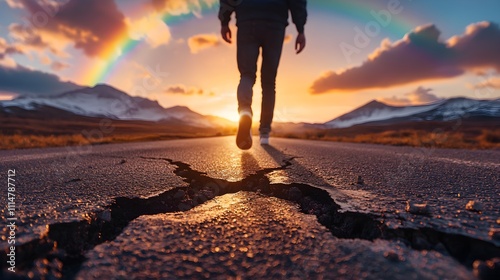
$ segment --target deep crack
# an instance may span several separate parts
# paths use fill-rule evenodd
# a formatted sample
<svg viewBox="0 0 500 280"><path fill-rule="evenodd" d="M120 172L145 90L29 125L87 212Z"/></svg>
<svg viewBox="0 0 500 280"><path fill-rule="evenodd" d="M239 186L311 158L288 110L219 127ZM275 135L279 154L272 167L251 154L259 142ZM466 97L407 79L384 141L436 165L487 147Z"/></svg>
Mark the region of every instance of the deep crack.
<svg viewBox="0 0 500 280"><path fill-rule="evenodd" d="M150 198L137 198L119 197L103 211L89 215L86 220L66 223L49 224L46 234L40 238L18 246L16 259L19 268L26 277L35 275L35 278L51 278L73 279L85 260L85 252L104 242L114 240L129 223L140 216L182 211L186 211L218 196L241 191L252 191L298 203L303 213L315 215L320 223L327 228L335 236L339 238L374 240L375 239L398 240L417 250L435 250L453 257L470 269L474 260L486 260L500 256L500 248L489 242L458 234L452 234L429 228L412 229L408 228L389 229L382 221L382 217L372 214L352 212L340 212L340 207L325 190L305 184L271 184L267 174L287 168L292 165L293 157L284 160L280 167L262 169L237 182L211 178L205 173L194 170L189 164L165 158L140 157L151 160L161 160L177 167L173 172L187 183L188 187L177 187ZM11 278L13 274L5 272L6 264L5 253L2 257L3 279ZM498 274L493 274L493 279L497 278ZM19 279L19 274L14 278Z"/></svg>

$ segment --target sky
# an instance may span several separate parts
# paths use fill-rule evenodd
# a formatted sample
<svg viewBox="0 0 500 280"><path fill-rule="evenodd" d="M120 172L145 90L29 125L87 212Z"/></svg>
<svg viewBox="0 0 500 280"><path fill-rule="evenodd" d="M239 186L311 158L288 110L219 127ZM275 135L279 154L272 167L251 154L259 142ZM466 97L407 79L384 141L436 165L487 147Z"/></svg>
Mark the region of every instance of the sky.
<svg viewBox="0 0 500 280"><path fill-rule="evenodd" d="M199 113L219 116L234 120L238 118L236 96L239 74L237 69L235 42L228 44L220 38L220 23L217 17L218 0L0 0L0 100L12 99L18 96L44 96L56 94L84 86L106 83L130 94L156 100L164 107L186 106ZM277 98L274 121L309 122L325 122L375 99L396 106L420 105L451 97L462 96L479 99L500 99L500 0L471 1L461 0L308 0L308 16L305 32L307 43L305 50L297 55L293 49L297 32L290 20L277 79ZM260 115L260 84L258 79L254 89L254 115ZM230 23L235 38L237 29L234 16Z"/></svg>

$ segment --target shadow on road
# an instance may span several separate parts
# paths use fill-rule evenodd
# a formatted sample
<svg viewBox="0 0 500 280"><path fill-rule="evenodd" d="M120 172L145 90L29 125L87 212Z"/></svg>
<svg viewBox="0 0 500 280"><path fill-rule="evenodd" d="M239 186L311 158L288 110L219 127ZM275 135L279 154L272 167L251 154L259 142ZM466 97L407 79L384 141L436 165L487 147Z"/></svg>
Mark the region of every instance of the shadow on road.
<svg viewBox="0 0 500 280"><path fill-rule="evenodd" d="M308 169L300 164L295 160L294 160L292 165L295 173L301 177L299 178L305 178L307 179L302 181L305 183L312 184L319 186L334 188L333 186L313 172ZM285 159L293 157L293 155L288 155L271 145L265 145L261 147L278 163L281 164ZM292 181L294 178L288 178ZM288 173L288 170L283 172ZM296 183L302 183L300 182L293 182Z"/></svg>
<svg viewBox="0 0 500 280"><path fill-rule="evenodd" d="M243 175L244 177L248 173L256 170L260 170L260 165L251 152L245 151L241 153L240 167Z"/></svg>

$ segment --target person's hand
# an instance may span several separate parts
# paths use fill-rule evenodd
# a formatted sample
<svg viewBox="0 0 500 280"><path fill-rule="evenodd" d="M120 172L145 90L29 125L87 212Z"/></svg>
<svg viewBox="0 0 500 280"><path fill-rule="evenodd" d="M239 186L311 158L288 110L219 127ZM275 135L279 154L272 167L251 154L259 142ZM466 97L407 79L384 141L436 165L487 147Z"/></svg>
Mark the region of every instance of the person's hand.
<svg viewBox="0 0 500 280"><path fill-rule="evenodd" d="M221 27L221 33L223 40L230 44L233 42L231 40L232 36L231 29L226 25Z"/></svg>
<svg viewBox="0 0 500 280"><path fill-rule="evenodd" d="M305 34L303 33L299 33L296 39L295 46L296 53L298 54L302 52L306 45L306 41Z"/></svg>

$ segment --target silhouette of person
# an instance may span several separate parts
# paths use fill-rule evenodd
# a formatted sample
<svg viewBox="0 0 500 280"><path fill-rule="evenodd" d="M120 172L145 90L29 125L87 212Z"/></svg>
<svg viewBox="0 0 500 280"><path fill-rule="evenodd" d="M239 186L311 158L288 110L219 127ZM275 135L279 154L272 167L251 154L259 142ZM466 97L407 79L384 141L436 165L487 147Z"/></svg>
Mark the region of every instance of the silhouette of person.
<svg viewBox="0 0 500 280"><path fill-rule="evenodd" d="M257 61L262 48L261 82L262 90L262 100L259 133L260 131L260 144L265 145L269 144L269 138L274 111L276 93L275 88L277 71L281 55L289 13L290 12L298 33L295 44L296 53L301 53L306 44L304 29L307 17L307 0L220 0L219 18L221 22L221 36L227 43L231 43L232 35L229 24L232 12L236 14L237 36L237 62L240 75L240 81L237 89L238 109L240 117L236 143L240 149L250 149L252 145L251 130L253 113L251 108L253 93L252 89L256 81Z"/></svg>

